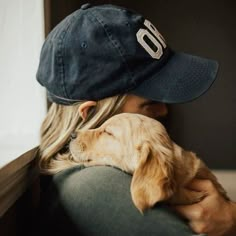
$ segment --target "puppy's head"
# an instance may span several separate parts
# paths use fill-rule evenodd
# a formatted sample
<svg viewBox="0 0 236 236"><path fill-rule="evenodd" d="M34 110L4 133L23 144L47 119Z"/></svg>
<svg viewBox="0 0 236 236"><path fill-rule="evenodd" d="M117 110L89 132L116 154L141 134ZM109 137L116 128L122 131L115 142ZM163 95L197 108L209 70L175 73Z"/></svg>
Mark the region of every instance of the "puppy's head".
<svg viewBox="0 0 236 236"><path fill-rule="evenodd" d="M139 151L136 147L139 139L145 135L142 131L142 125L141 127L142 119L138 115L134 115L123 113L118 115L114 116L105 122L99 128L82 131L77 132L77 137L70 142L70 151L72 155L76 161L83 162L93 161L93 163L115 166L132 174L137 165Z"/></svg>
<svg viewBox="0 0 236 236"><path fill-rule="evenodd" d="M142 115L126 113L122 113L111 118L98 128L85 131L78 132L77 136L70 144L70 150L75 160L83 162L92 161L99 164L115 166L123 170L133 174L131 186L131 192L132 198L137 208L141 211L154 205L156 202L168 199L173 194L174 188L173 158L172 143L165 129L160 122Z"/></svg>

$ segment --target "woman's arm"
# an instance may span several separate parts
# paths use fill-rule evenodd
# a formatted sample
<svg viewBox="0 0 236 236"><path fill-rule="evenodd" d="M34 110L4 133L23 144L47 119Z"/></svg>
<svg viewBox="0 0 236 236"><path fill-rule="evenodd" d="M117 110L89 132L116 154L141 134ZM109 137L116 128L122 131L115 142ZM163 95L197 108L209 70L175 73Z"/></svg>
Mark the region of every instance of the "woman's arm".
<svg viewBox="0 0 236 236"><path fill-rule="evenodd" d="M195 179L189 187L191 190L200 191L204 191L208 194L202 201L196 204L185 206L176 206L175 209L184 217L189 220L189 224L192 229L197 233L207 233L208 236L232 236L236 235L236 203L230 202L226 200L220 195L211 181L207 180L203 180Z"/></svg>

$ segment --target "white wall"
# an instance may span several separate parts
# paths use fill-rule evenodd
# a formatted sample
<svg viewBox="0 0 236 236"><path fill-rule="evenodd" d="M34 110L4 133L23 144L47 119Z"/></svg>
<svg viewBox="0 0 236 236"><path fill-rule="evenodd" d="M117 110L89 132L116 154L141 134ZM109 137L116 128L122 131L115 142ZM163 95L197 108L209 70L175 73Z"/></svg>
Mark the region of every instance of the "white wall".
<svg viewBox="0 0 236 236"><path fill-rule="evenodd" d="M40 51L44 38L43 0L0 0L0 167L11 159L15 158L24 152L39 144L39 131L40 125L46 113L46 97L44 89L36 82L36 74Z"/></svg>

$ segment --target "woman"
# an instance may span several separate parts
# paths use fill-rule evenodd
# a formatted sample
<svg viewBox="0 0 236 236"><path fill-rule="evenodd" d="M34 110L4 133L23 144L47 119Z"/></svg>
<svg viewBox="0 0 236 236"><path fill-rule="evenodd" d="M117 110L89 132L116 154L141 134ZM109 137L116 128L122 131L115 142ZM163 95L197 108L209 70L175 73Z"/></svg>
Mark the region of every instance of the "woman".
<svg viewBox="0 0 236 236"><path fill-rule="evenodd" d="M183 219L176 215L174 210L161 204L141 216L132 204L129 189L131 177L119 170L109 167L95 167L85 168L78 166L73 157L66 159L64 153L68 152L68 144L72 133L81 129L89 129L97 127L110 117L118 113L125 112L137 113L158 119L168 113L166 103L181 103L193 100L205 93L215 80L218 66L216 62L211 60L181 53L177 53L170 49L163 37L151 22L135 12L119 7L111 5L93 6L85 4L77 11L73 13L56 26L46 39L42 49L37 76L38 82L47 89L48 98L52 101L52 105L42 126L40 150L40 166L43 173L51 175L50 186L43 195L44 223L44 234L55 232L62 235L66 233L80 235L193 235L193 231L197 233L206 233L210 236L234 235L236 224L236 204L223 200L209 180L194 180L189 187L195 191L204 190L208 193L207 197L197 204L186 206L176 206L175 210L182 215Z"/></svg>

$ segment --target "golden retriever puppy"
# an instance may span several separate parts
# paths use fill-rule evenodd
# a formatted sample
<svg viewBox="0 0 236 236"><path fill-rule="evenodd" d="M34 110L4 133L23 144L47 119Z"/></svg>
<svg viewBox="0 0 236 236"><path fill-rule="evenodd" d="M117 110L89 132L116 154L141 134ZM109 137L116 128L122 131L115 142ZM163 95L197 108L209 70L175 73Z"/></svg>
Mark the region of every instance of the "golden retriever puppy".
<svg viewBox="0 0 236 236"><path fill-rule="evenodd" d="M98 128L85 131L79 131L71 140L69 148L72 156L77 162L82 162L85 166L106 165L117 167L126 172L133 174L131 185L131 191L132 199L136 207L142 212L146 209L161 201L166 201L173 204L191 204L199 201L204 197L206 193L192 191L186 187L193 178L197 178L210 179L220 192L227 200L228 198L224 190L210 170L206 166L194 153L183 149L172 141L169 137L163 125L159 122L143 115L127 113L122 113L111 118Z"/></svg>

